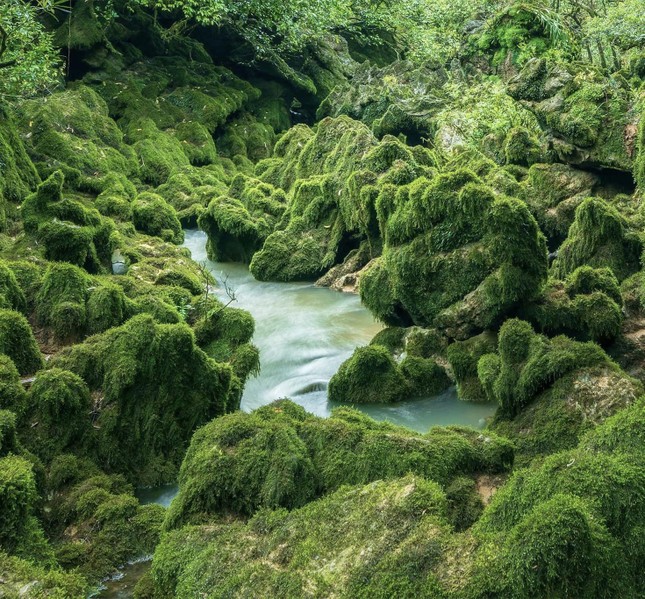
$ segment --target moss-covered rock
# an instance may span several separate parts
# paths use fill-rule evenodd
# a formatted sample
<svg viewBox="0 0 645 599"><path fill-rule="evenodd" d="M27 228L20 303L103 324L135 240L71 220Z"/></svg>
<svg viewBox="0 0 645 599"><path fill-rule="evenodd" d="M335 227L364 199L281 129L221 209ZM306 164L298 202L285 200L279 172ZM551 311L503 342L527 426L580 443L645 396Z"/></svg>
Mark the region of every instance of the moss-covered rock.
<svg viewBox="0 0 645 599"><path fill-rule="evenodd" d="M48 518L58 561L67 569L78 571L96 583L128 561L141 558L150 554L158 542L165 509L158 505L141 505L134 496L132 486L126 483L123 477L95 474L78 483L67 484L56 489Z"/></svg>
<svg viewBox="0 0 645 599"><path fill-rule="evenodd" d="M146 192L139 195L132 204L133 222L136 228L147 233L147 234L160 237L167 241L171 241L178 244L183 241L183 231L175 210L160 196L156 194Z"/></svg>
<svg viewBox="0 0 645 599"><path fill-rule="evenodd" d="M68 177L69 182L80 181L81 175L96 177L114 171L127 175L137 174L138 167L133 149L124 143L123 134L116 124L108 115L108 109L105 102L95 90L83 85L76 85L45 98L31 100L20 105L20 126L25 135L28 149L42 174L46 176L56 169L62 169Z"/></svg>
<svg viewBox="0 0 645 599"><path fill-rule="evenodd" d="M356 349L351 357L341 365L330 381L328 391L329 399L333 401L356 403L389 403L417 397L430 397L438 394L450 385L450 381L444 369L434 359L411 355L406 357L398 364L393 357L391 350L381 345L382 341L377 339L368 346Z"/></svg>
<svg viewBox="0 0 645 599"><path fill-rule="evenodd" d="M569 230L568 237L558 251L558 256L552 265L553 274L562 279L577 268L584 265L595 267L610 267L620 282L638 270L642 244L637 234L631 229L627 220L609 203L599 198L587 198L576 209L574 222Z"/></svg>
<svg viewBox="0 0 645 599"><path fill-rule="evenodd" d="M456 474L477 471L502 472L511 464L513 457L512 447L503 439L495 436L483 436L473 430L458 428L434 429L424 436L386 423L378 423L352 409L337 409L328 420L312 416L291 402L280 401L249 414L239 413L214 420L195 433L180 472L180 491L168 514L165 527L174 528L202 517L228 513L251 514L262 507L298 507L323 493L332 491L344 484L364 483L384 477L390 478L412 471L445 485Z"/></svg>
<svg viewBox="0 0 645 599"><path fill-rule="evenodd" d="M610 341L619 335L624 318L622 309L623 302L617 280L612 270L608 268L593 268L589 266L583 266L578 268L567 277L566 281L551 281L545 288L540 300L521 311L528 319L535 323L541 332L550 335L564 334L583 341L590 340L600 342Z"/></svg>
<svg viewBox="0 0 645 599"><path fill-rule="evenodd" d="M356 350L350 359L342 364L338 371L332 378L329 383L328 395L330 400L360 403L389 403L405 399L408 394L408 388L404 376L388 350L378 345L370 345Z"/></svg>
<svg viewBox="0 0 645 599"><path fill-rule="evenodd" d="M443 173L429 181L421 179L397 190L383 188L377 201L377 210L386 245L381 259L368 268L361 278L360 289L362 301L381 319L394 325L403 318L415 324L439 328L450 338L465 339L495 324L513 307L535 295L541 287L546 275L546 248L544 238L525 205L517 200L497 196L470 171L457 170Z"/></svg>
<svg viewBox="0 0 645 599"><path fill-rule="evenodd" d="M94 452L99 462L109 471L123 472L133 479L146 483L172 480L191 434L196 427L216 416L238 408L240 397L240 384L229 366L215 362L196 346L194 335L187 325L157 325L149 314L133 317L124 325L90 338L83 343L64 350L55 360L53 365L78 374L98 396L94 406L94 419L97 429Z"/></svg>
<svg viewBox="0 0 645 599"><path fill-rule="evenodd" d="M92 408L89 389L83 380L71 372L55 368L38 373L28 393L27 406L24 417L25 425L29 432L24 436L26 446L45 463L49 463L54 456L74 448L78 449L83 439L91 430L91 416Z"/></svg>
<svg viewBox="0 0 645 599"><path fill-rule="evenodd" d="M26 318L20 313L12 310L0 309L0 353L6 354L14 362L16 367L21 374L31 374L43 367L44 362L32 330Z"/></svg>

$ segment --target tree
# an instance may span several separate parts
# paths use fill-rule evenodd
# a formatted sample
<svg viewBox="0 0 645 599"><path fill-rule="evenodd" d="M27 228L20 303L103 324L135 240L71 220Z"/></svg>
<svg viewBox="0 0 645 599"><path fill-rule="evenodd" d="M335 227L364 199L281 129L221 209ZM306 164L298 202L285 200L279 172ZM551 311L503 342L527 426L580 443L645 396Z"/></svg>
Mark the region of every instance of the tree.
<svg viewBox="0 0 645 599"><path fill-rule="evenodd" d="M63 0L37 0L36 4L21 0L3 0L0 4L0 100L14 101L37 94L55 86L60 78L60 58L52 43L52 35L46 32L38 18L43 12L52 13L61 6Z"/></svg>

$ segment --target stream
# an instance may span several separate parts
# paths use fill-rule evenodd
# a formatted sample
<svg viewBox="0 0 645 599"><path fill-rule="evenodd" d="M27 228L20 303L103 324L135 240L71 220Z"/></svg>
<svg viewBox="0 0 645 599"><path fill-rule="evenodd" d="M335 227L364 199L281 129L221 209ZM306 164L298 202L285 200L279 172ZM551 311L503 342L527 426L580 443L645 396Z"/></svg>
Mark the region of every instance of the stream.
<svg viewBox="0 0 645 599"><path fill-rule="evenodd" d="M190 250L194 261L204 262L220 284L216 292L224 302L229 302L220 283L225 280L237 299L230 306L246 309L254 316L256 327L253 343L260 349L261 373L246 383L240 409L250 411L280 398L288 397L312 413L326 418L338 404L327 400L327 385L331 377L358 346L366 345L382 327L361 304L358 296L317 287L312 283L289 283L261 282L254 279L245 265L211 262L206 255L206 234L198 230L186 230L184 246ZM495 404L462 402L452 387L438 396L411 400L389 405L358 405L359 410L378 420L385 420L425 433L433 426L460 425L482 428L486 419L495 412ZM142 563L123 568L121 577L105 583L106 589L97 596L111 599L131 597L133 587L145 567ZM173 484L154 488L138 489L137 496L142 503L158 503L167 507L177 493L177 486Z"/></svg>

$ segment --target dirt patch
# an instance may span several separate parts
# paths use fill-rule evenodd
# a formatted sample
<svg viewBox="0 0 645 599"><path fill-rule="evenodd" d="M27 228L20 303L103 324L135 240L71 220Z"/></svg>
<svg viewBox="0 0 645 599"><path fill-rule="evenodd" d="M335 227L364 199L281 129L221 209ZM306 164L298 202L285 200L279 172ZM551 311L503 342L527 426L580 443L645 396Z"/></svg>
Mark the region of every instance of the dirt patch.
<svg viewBox="0 0 645 599"><path fill-rule="evenodd" d="M477 476L475 480L477 491L485 505L489 504L492 498L497 491L506 481L508 476L502 474L498 475L482 474Z"/></svg>

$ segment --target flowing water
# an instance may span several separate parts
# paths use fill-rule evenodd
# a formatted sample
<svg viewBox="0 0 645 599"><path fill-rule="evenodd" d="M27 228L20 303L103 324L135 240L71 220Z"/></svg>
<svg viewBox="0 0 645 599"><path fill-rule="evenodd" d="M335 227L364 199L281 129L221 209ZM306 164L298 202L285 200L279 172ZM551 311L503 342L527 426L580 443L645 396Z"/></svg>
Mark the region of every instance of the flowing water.
<svg viewBox="0 0 645 599"><path fill-rule="evenodd" d="M366 345L382 327L361 304L358 296L317 287L311 283L280 283L256 281L244 265L212 262L206 256L206 234L198 230L186 230L184 246L190 249L194 261L205 262L220 284L217 292L225 303L229 301L220 282L225 280L237 299L230 306L246 309L254 316L256 327L253 343L260 349L261 374L247 382L242 400L241 409L249 411L283 397L289 397L308 411L320 416L328 416L335 405L327 400L327 386L331 377L358 346ZM494 405L462 402L457 397L453 387L438 396L411 400L389 405L361 405L359 409L377 420L385 420L422 432L436 425L464 425L481 428L494 411ZM109 588L99 595L104 598L130 597L133 583L145 566L125 567L123 578L106 584ZM177 485L138 490L138 497L142 503L158 503L167 507L177 493Z"/></svg>

